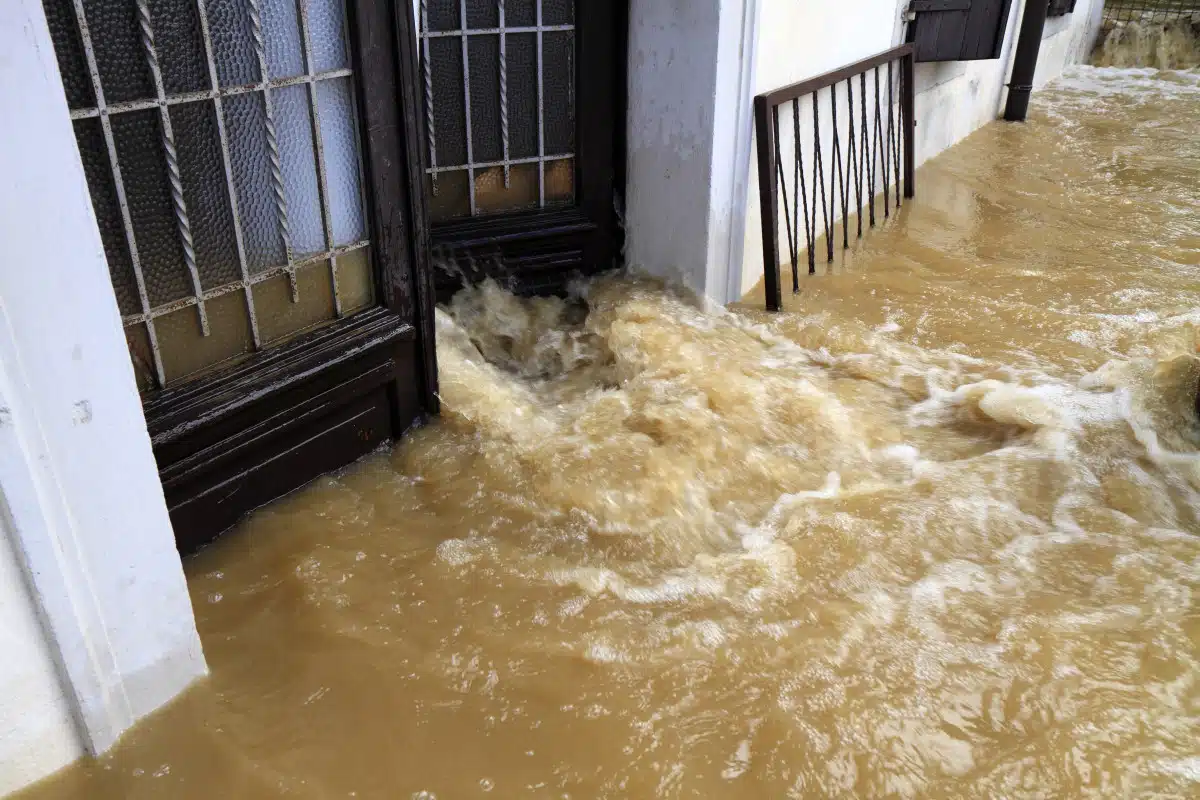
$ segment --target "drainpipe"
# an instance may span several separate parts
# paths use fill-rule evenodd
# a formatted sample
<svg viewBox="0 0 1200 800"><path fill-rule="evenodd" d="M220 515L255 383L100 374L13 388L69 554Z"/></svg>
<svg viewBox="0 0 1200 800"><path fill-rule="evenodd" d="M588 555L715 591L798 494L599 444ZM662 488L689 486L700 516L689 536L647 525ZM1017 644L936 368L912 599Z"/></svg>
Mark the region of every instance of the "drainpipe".
<svg viewBox="0 0 1200 800"><path fill-rule="evenodd" d="M1025 121L1031 94L1045 24L1048 14L1049 4L1048 0L1026 0L1024 12L1013 64L1004 119L1013 122Z"/></svg>

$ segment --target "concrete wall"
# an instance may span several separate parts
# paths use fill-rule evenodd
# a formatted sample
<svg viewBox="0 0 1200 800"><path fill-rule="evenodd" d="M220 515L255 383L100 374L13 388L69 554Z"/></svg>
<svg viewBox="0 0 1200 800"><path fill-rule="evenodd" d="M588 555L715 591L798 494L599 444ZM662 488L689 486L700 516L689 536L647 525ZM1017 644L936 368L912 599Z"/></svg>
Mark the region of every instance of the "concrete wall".
<svg viewBox="0 0 1200 800"><path fill-rule="evenodd" d="M826 72L894 46L902 40L904 0L850 0L838 4L821 0L632 0L631 10L627 238L626 261L634 268L676 280L719 303L735 300L762 278L762 255L751 115L751 95ZM916 71L917 159L922 163L999 115L1024 2L1013 2L1002 57L991 61L919 65ZM1079 0L1075 13L1049 21L1038 72L1038 85L1059 74L1066 63L1084 60L1098 30L1102 0ZM811 119L802 121L802 137L811 134ZM790 145L790 132L784 131L780 143ZM821 129L831 135L827 117Z"/></svg>
<svg viewBox="0 0 1200 800"><path fill-rule="evenodd" d="M40 0L8 0L0 4L0 241L6 242L0 265L0 522L5 535L0 557L0 625L6 638L0 659L0 794L57 768L84 751L101 752L138 719L161 706L206 671L203 658L97 228Z"/></svg>

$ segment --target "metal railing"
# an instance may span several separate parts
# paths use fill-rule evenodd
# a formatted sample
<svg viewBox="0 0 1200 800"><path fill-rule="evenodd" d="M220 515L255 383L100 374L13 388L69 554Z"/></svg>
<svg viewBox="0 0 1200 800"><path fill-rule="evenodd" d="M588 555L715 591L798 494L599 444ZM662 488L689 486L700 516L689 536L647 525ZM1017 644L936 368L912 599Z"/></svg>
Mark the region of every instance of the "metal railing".
<svg viewBox="0 0 1200 800"><path fill-rule="evenodd" d="M1111 23L1136 21L1148 23L1165 23L1195 15L1200 16L1200 0L1106 0L1104 11L1104 23Z"/></svg>
<svg viewBox="0 0 1200 800"><path fill-rule="evenodd" d="M781 310L780 199L795 292L799 291L800 234L804 232L809 274L815 274L818 236L824 234L827 261L833 263L837 213L841 212L843 250L850 247L850 215L857 216L857 239L863 236L864 214L873 228L877 223L877 203L882 193L882 215L886 220L902 199L914 197L914 131L913 46L905 44L825 74L755 96L754 103L767 310ZM780 119L780 106L791 104L791 192L784 163ZM829 111L828 124L822 127L822 105ZM811 148L805 148L806 133L811 133ZM843 126L839 121L839 104L844 108ZM811 107L811 131L806 130ZM818 229L818 201L822 226ZM831 143L825 152L823 139Z"/></svg>

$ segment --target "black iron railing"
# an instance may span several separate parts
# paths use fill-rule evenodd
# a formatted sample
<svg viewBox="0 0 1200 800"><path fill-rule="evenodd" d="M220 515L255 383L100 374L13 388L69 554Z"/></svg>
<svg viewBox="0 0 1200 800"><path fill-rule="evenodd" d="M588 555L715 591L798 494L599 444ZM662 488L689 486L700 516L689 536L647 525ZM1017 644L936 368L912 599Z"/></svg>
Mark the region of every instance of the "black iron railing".
<svg viewBox="0 0 1200 800"><path fill-rule="evenodd" d="M841 212L843 250L850 248L850 216L857 216L857 238L863 237L864 215L872 228L877 224L877 204L885 219L901 204L901 197L914 197L914 132L913 47L905 44L831 72L756 96L754 102L767 310L781 310L780 205L793 279L793 291L799 291L800 236L804 237L809 274L815 274L817 242L823 234L827 261L834 261L837 214ZM791 131L780 131L780 106L790 105ZM782 140L790 138L790 162L785 166Z"/></svg>
<svg viewBox="0 0 1200 800"><path fill-rule="evenodd" d="M1104 21L1108 23L1138 21L1148 23L1165 23L1195 15L1200 16L1200 0L1106 0L1104 11Z"/></svg>

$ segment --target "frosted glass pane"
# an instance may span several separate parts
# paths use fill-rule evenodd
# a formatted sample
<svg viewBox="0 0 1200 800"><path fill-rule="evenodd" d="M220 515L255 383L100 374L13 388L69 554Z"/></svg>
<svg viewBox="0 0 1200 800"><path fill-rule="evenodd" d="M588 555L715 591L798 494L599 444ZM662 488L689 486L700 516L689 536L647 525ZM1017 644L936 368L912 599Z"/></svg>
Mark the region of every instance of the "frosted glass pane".
<svg viewBox="0 0 1200 800"><path fill-rule="evenodd" d="M72 0L44 0L44 8L69 106L73 108L95 106L95 99L91 78L88 71Z"/></svg>
<svg viewBox="0 0 1200 800"><path fill-rule="evenodd" d="M499 26L498 0L467 0L467 24L470 29L495 28Z"/></svg>
<svg viewBox="0 0 1200 800"><path fill-rule="evenodd" d="M296 279L299 297L298 302L292 302L292 295L288 277L283 274L254 285L253 292L257 322L263 342L276 342L335 318L330 262L322 261L296 270Z"/></svg>
<svg viewBox="0 0 1200 800"><path fill-rule="evenodd" d="M338 292L343 314L348 314L374 304L374 284L367 247L337 257L337 278Z"/></svg>
<svg viewBox="0 0 1200 800"><path fill-rule="evenodd" d="M136 324L125 328L125 334L135 374L136 383L139 391L143 392L156 388L157 381L148 332L144 324Z"/></svg>
<svg viewBox="0 0 1200 800"><path fill-rule="evenodd" d="M309 33L315 71L320 72L349 67L349 61L345 42L343 0L304 0L307 11L309 26Z"/></svg>
<svg viewBox="0 0 1200 800"><path fill-rule="evenodd" d="M508 94L510 136L510 158L534 157L538 155L538 144L536 34L531 33L507 34Z"/></svg>
<svg viewBox="0 0 1200 800"><path fill-rule="evenodd" d="M303 55L296 0L260 0L261 13L266 51L266 58L269 78L291 77L303 73Z"/></svg>
<svg viewBox="0 0 1200 800"><path fill-rule="evenodd" d="M494 167L476 172L475 179L476 205L478 213L483 214L513 211L537 206L539 202L538 169L536 164L512 165L510 176L510 184L507 189L504 185L504 171L502 167Z"/></svg>
<svg viewBox="0 0 1200 800"><path fill-rule="evenodd" d="M255 92L226 98L224 105L239 212L248 262L252 272L260 272L269 267L287 263L270 178L270 163L266 135L266 118L261 92Z"/></svg>
<svg viewBox="0 0 1200 800"><path fill-rule="evenodd" d="M532 26L536 24L536 0L507 0L506 5L506 26Z"/></svg>
<svg viewBox="0 0 1200 800"><path fill-rule="evenodd" d="M253 343L244 292L234 291L217 297L205 303L210 326L210 336L202 336L196 307L188 307L156 319L155 326L168 384L184 377L194 375L208 368L253 350Z"/></svg>
<svg viewBox="0 0 1200 800"><path fill-rule="evenodd" d="M366 239L362 199L358 148L353 111L351 82L349 78L319 81L316 85L317 100L325 163L329 205L335 245L342 245Z"/></svg>
<svg viewBox="0 0 1200 800"><path fill-rule="evenodd" d="M211 88L195 0L148 0L158 59L165 89L168 94L206 90Z"/></svg>
<svg viewBox="0 0 1200 800"><path fill-rule="evenodd" d="M248 0L220 0L206 3L208 18L219 82L223 86L234 86L260 82L259 69L253 44L252 27L250 23Z"/></svg>
<svg viewBox="0 0 1200 800"><path fill-rule="evenodd" d="M75 134L100 232L112 283L121 313L125 315L140 313L141 308L124 227L113 182L110 162L99 119L81 119L74 122Z"/></svg>
<svg viewBox="0 0 1200 800"><path fill-rule="evenodd" d="M170 112L201 283L205 290L241 279L231 210L222 160L214 106L212 102L195 102L172 106Z"/></svg>
<svg viewBox="0 0 1200 800"><path fill-rule="evenodd" d="M575 0L542 0L543 8L543 25L565 25L574 23L574 10Z"/></svg>
<svg viewBox="0 0 1200 800"><path fill-rule="evenodd" d="M469 64L471 77L472 131L473 158L476 163L503 160L503 148L501 136L499 69L499 35L477 35L469 38Z"/></svg>
<svg viewBox="0 0 1200 800"><path fill-rule="evenodd" d="M149 70L146 52L142 43L135 4L129 0L83 0L85 14L91 33L92 44L106 101L110 104L117 102L154 97L155 93Z"/></svg>
<svg viewBox="0 0 1200 800"><path fill-rule="evenodd" d="M574 159L563 159L549 162L545 165L545 197L547 205L570 203L574 201Z"/></svg>
<svg viewBox="0 0 1200 800"><path fill-rule="evenodd" d="M307 89L298 85L272 91L271 95L281 158L292 250L296 255L321 252L326 249L321 211L312 128Z"/></svg>
<svg viewBox="0 0 1200 800"><path fill-rule="evenodd" d="M169 186L158 111L148 110L114 115L111 122L142 273L151 305L158 306L194 293L184 260L180 234Z"/></svg>
<svg viewBox="0 0 1200 800"><path fill-rule="evenodd" d="M428 17L427 24L429 30L453 30L459 28L459 16L460 7L459 0L430 0L427 4Z"/></svg>
<svg viewBox="0 0 1200 800"><path fill-rule="evenodd" d="M438 192L434 195L432 176L426 177L426 195L428 199L430 220L436 222L466 216L470 213L469 184L467 171L440 172L437 177Z"/></svg>
<svg viewBox="0 0 1200 800"><path fill-rule="evenodd" d="M462 43L460 38L441 37L429 40L429 46L433 88L433 111L438 165L447 166L467 163L467 157L463 84Z"/></svg>
<svg viewBox="0 0 1200 800"><path fill-rule="evenodd" d="M575 36L572 31L543 33L543 85L545 108L545 154L571 154L574 149L575 117L574 56Z"/></svg>

